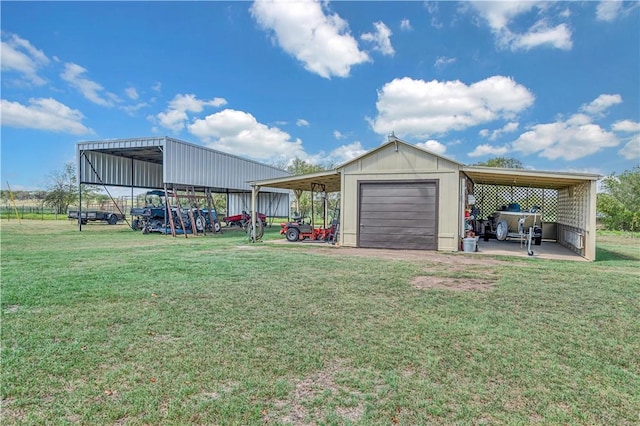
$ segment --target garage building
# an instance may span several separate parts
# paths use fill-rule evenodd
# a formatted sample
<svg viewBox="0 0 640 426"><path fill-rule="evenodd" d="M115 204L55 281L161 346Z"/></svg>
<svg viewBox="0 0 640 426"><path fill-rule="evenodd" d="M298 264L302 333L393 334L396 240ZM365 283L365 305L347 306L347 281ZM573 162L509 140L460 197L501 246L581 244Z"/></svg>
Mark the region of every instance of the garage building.
<svg viewBox="0 0 640 426"><path fill-rule="evenodd" d="M330 171L292 177L258 180L252 183L257 200L260 189L279 188L309 190L312 184L323 185L328 192L340 192L340 226L339 243L344 246L354 247L459 251L461 240L465 235L466 214L476 199L485 216L499 203L517 202L527 209L535 204L543 210L545 238L571 250L588 260L595 260L596 185L599 175L467 166L400 140L392 136L386 143Z"/></svg>

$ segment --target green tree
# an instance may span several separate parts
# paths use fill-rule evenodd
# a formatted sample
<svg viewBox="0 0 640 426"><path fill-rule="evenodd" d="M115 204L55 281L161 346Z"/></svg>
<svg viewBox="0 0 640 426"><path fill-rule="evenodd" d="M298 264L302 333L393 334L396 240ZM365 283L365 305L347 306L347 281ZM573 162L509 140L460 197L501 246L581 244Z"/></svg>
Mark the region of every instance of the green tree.
<svg viewBox="0 0 640 426"><path fill-rule="evenodd" d="M68 161L62 170L52 172L50 176L51 182L49 189L44 200L45 204L55 209L57 214L66 214L69 205L78 202L78 191L77 178L74 163Z"/></svg>
<svg viewBox="0 0 640 426"><path fill-rule="evenodd" d="M494 157L483 162L479 162L472 165L481 166L502 168L523 169L524 167L523 163L519 160L513 158L503 157Z"/></svg>
<svg viewBox="0 0 640 426"><path fill-rule="evenodd" d="M296 157L287 168L287 171L295 175L300 175L322 171L326 169L319 165L314 165ZM310 211L311 202L310 195L310 187L309 191L297 190L293 190L294 194L296 207L296 211L303 215Z"/></svg>
<svg viewBox="0 0 640 426"><path fill-rule="evenodd" d="M597 212L602 215L604 223L607 229L629 231L640 231L640 166L637 166L632 169L624 172L618 176L614 173L606 177L602 183L603 193L598 194L597 203Z"/></svg>

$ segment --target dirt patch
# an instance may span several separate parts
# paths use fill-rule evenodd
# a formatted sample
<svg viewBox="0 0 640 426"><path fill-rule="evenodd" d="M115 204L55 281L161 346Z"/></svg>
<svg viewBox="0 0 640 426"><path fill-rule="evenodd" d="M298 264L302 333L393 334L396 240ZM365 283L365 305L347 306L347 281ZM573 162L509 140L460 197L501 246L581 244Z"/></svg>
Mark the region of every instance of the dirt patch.
<svg viewBox="0 0 640 426"><path fill-rule="evenodd" d="M339 406L335 408L335 414L350 422L357 422L364 413L364 399L365 395L358 391L336 383L335 376L346 368L343 362L339 360L333 362L323 369L295 382L295 388L286 399L274 401L275 412L271 411L265 414L264 418L265 422L275 420L280 423L298 425L311 425L316 423L306 420L310 418L320 419L329 414L320 412L309 407L318 397L331 398L347 394L359 402L354 406Z"/></svg>
<svg viewBox="0 0 640 426"><path fill-rule="evenodd" d="M19 305L10 305L6 307L5 310L6 313L16 313L19 309Z"/></svg>
<svg viewBox="0 0 640 426"><path fill-rule="evenodd" d="M446 277L420 276L412 279L412 284L415 288L422 289L443 289L453 291L486 291L493 290L495 285L495 281L487 279L477 278L452 278Z"/></svg>
<svg viewBox="0 0 640 426"><path fill-rule="evenodd" d="M461 266L496 266L514 265L513 261L507 261L493 258L472 253L446 253L434 251L418 250L373 249L369 248L341 247L324 245L322 246L313 246L312 250L316 253L329 256L347 256L370 257L391 260L419 261L427 263ZM310 247L311 246L299 243L291 243L284 240L274 240L267 242L277 244L283 244L296 245L301 248L304 246Z"/></svg>
<svg viewBox="0 0 640 426"><path fill-rule="evenodd" d="M260 248L259 246L253 245L247 245L243 246L236 246L235 248L238 250L255 250Z"/></svg>
<svg viewBox="0 0 640 426"><path fill-rule="evenodd" d="M1 402L2 409L0 413L0 419L4 422L12 423L14 422L19 423L23 422L26 417L26 412L21 409L17 409L11 406L16 402L15 398L4 398Z"/></svg>

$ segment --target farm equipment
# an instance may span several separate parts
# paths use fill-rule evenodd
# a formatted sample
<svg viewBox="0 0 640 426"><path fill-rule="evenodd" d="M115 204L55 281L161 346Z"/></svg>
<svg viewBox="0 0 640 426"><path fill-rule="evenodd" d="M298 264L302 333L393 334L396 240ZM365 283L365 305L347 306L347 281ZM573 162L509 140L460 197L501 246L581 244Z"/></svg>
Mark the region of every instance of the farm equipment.
<svg viewBox="0 0 640 426"><path fill-rule="evenodd" d="M498 241L503 241L509 238L519 238L521 242L526 242L528 254L533 255L531 247L531 242L535 245L541 245L542 237L542 213L538 207L533 207L528 211L521 211L520 204L513 203L502 209L491 214L483 224L483 229L484 240L488 241L490 237L495 237Z"/></svg>
<svg viewBox="0 0 640 426"><path fill-rule="evenodd" d="M323 185L319 184L312 184L311 191L311 209L312 215L309 222L304 221L305 217L301 216L296 212L293 216L291 221L285 223L281 223L281 227L280 234L285 236L289 242L304 240L323 241L333 243L337 241L339 229L339 210L337 207L334 212L334 218L328 227L326 222L327 210L327 201L326 192ZM325 194L323 198L324 224L322 227L315 227L313 213L314 211L313 194L317 185Z"/></svg>
<svg viewBox="0 0 640 426"><path fill-rule="evenodd" d="M232 227L236 226L241 227L244 229L247 225L251 223L251 214L243 210L240 214L229 216L227 216L222 219L227 225L227 226ZM264 228L266 225L266 215L262 213L258 212L257 217Z"/></svg>
<svg viewBox="0 0 640 426"><path fill-rule="evenodd" d="M102 221L106 222L110 225L115 225L119 221L124 221L124 215L120 213L116 213L104 211L100 211L94 210L84 211L80 212L76 210L72 210L68 212L68 218L76 220L80 217L81 224L86 224L90 221Z"/></svg>
<svg viewBox="0 0 640 426"><path fill-rule="evenodd" d="M131 208L131 214L134 218L131 225L133 230L141 230L143 234L154 232L166 234L171 233L169 222L172 220L176 224L183 224L182 229L176 229L176 233L193 233L195 223L195 232L198 233L207 231L214 232L219 232L221 228L216 216L216 212L206 209L190 208L186 208L171 206L171 219L167 213L167 195L170 199L174 194L159 190L150 191L145 194L145 206L140 208Z"/></svg>
<svg viewBox="0 0 640 426"><path fill-rule="evenodd" d="M292 221L281 224L281 229L280 234L284 234L288 241L293 242L307 239L311 240L333 242L335 239L337 232L338 223L337 219L334 219L329 227L315 227L311 222L304 223L304 218L294 214Z"/></svg>

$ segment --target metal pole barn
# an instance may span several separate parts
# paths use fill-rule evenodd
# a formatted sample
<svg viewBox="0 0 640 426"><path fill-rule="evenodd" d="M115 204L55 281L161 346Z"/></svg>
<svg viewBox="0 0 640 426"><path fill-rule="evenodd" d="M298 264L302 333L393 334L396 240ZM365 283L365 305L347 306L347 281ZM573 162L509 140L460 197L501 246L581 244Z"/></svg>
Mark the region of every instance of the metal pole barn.
<svg viewBox="0 0 640 426"><path fill-rule="evenodd" d="M82 229L82 190L81 192L82 184L82 157L83 153L82 152L79 156L78 177L79 198L78 217L78 222L79 230L81 233Z"/></svg>

